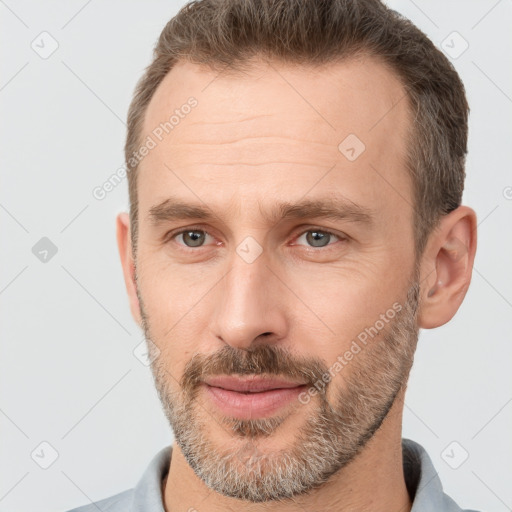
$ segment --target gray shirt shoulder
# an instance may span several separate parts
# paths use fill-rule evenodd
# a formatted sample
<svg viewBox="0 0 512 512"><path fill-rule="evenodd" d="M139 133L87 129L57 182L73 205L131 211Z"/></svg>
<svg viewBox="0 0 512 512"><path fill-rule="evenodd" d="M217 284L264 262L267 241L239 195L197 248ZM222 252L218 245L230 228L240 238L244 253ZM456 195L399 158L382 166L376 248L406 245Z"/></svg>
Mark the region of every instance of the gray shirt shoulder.
<svg viewBox="0 0 512 512"><path fill-rule="evenodd" d="M69 512L107 512L130 511L133 503L133 495L134 489L129 489L91 504L78 507L68 511Z"/></svg>

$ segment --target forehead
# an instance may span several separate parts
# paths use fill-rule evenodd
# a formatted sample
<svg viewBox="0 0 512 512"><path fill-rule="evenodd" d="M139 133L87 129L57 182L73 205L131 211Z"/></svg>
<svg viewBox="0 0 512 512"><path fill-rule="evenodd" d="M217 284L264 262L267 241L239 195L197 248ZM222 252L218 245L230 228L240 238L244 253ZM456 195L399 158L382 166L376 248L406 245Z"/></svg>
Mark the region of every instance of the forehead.
<svg viewBox="0 0 512 512"><path fill-rule="evenodd" d="M154 146L139 164L139 204L142 210L164 199L166 194L180 189L189 198L215 196L219 204L227 204L236 189L238 197L256 201L260 209L266 198L274 199L282 192L282 199L301 197L313 187L317 193L330 192L335 188L352 200L385 206L386 200L396 202L399 196L411 199L410 180L405 168L406 139L409 129L409 109L405 90L397 77L381 62L368 55L315 68L257 60L243 73L216 71L187 62L180 62L169 72L158 88L148 106L140 140L152 139Z"/></svg>

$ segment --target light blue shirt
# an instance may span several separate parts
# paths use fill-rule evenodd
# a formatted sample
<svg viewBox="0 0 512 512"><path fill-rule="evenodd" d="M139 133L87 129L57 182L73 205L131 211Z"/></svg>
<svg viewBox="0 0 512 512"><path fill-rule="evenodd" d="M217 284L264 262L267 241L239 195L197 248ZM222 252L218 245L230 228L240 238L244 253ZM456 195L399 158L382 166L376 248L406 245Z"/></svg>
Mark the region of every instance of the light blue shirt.
<svg viewBox="0 0 512 512"><path fill-rule="evenodd" d="M440 480L429 456L423 447L415 441L403 438L402 443L405 481L410 495L414 497L411 512L478 512L473 510L463 510L448 496L444 493ZM158 452L152 460L139 481L134 488L93 503L68 511L69 512L121 512L164 512L161 488L162 482L168 470L172 453L172 446L170 445Z"/></svg>

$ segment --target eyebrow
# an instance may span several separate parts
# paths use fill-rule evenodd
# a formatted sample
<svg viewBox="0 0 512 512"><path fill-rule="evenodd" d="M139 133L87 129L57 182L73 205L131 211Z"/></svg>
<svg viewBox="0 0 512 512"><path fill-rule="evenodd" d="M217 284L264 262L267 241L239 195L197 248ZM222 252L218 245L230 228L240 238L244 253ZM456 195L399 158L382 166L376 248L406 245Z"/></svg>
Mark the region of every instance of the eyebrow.
<svg viewBox="0 0 512 512"><path fill-rule="evenodd" d="M330 197L325 199L303 200L296 203L284 202L274 205L270 214L262 214L268 223L275 223L281 220L286 220L312 218L322 218L337 221L343 220L363 224L369 226L374 222L375 212L371 209L357 204L343 197ZM149 221L155 226L168 222L184 219L210 221L220 218L205 206L190 204L173 197L171 197L151 207L148 214Z"/></svg>

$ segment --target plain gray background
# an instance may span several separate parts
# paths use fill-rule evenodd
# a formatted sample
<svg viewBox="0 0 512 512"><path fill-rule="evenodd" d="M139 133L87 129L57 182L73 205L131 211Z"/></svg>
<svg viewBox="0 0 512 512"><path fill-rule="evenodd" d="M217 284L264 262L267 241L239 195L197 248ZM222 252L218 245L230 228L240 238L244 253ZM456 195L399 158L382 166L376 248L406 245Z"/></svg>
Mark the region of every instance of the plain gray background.
<svg viewBox="0 0 512 512"><path fill-rule="evenodd" d="M155 453L173 440L155 391L149 368L138 359L142 334L130 316L115 240L115 215L128 206L125 180L101 201L92 192L123 166L124 121L135 83L150 60L152 49L162 28L185 2L155 1L1 1L1 159L0 216L2 240L0 283L0 444L1 448L0 511L61 511L132 488ZM464 508L502 512L512 509L512 321L511 223L512 217L512 78L511 53L512 4L510 0L450 1L394 0L390 5L410 18L439 46L447 49L466 86L471 109L465 202L476 210L479 222L478 247L472 284L461 309L450 323L433 331L422 331L406 399L403 435L422 443L431 457L447 492Z"/></svg>

